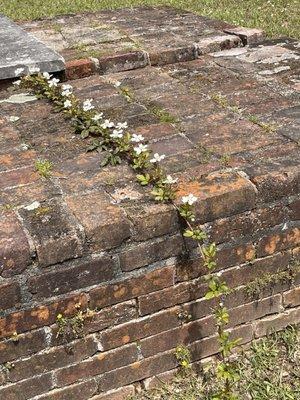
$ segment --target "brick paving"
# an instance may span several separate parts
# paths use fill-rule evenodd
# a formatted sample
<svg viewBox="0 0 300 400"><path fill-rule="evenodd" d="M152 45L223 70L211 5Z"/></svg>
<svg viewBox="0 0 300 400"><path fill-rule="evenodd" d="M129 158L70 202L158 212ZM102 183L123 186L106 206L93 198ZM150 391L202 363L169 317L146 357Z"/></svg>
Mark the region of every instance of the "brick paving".
<svg viewBox="0 0 300 400"><path fill-rule="evenodd" d="M292 258L299 257L300 232L299 218L300 170L299 43L291 39L267 40L260 31L235 28L224 23L166 8L143 8L64 17L28 23L24 27L36 34L75 65L76 73L71 76L75 92L81 99L92 98L95 104L107 117L119 122L127 121L132 133L143 133L153 151L166 154L163 164L168 173L179 179L178 196L190 192L198 196L197 219L220 245L220 260L224 269L253 262L253 274L259 274L262 264L269 272L284 265ZM1 301L0 336L9 338L15 332L38 331L54 324L58 311L71 315L77 302L110 311L109 323L101 316L87 334L104 330L100 341L112 358L111 365L99 367L100 379L97 390L93 378L98 358L89 358L88 369L64 373L65 360L53 366L59 386L71 385L65 393L75 399L91 398L94 394L125 386L124 393L132 393L130 384L174 368L174 360L167 351L157 364L148 356L158 333L178 328L178 305L200 298L204 291L197 280L203 273L202 265L180 260L188 241L184 244L180 233L178 217L171 206L155 204L147 188L140 187L126 162L114 167L100 167L105 154L86 151L93 139L82 139L74 134L71 125L44 100L26 99L23 94L16 103L10 87L0 92L0 249ZM48 373L52 369L45 366L37 374L45 374L33 379L28 399L50 390L45 399L62 399L62 389L55 389ZM140 359L133 344L129 345L121 366L118 353L111 349L143 338L145 363L128 373L127 365ZM107 51L89 71L79 67L78 47L83 51ZM38 158L53 162L52 177L45 179L38 174L33 165ZM10 389L10 382L30 377L26 374L17 378L18 370L4 380L3 396L22 387L23 381ZM251 310L253 320L281 310L280 295L271 309ZM246 284L237 266L230 279L238 285ZM299 294L290 291L288 307L297 307ZM161 351L169 350L168 337L159 336ZM213 354L216 346L207 344L203 354ZM148 325L138 318L151 313ZM117 382L115 368L125 370ZM123 323L132 319L137 321L127 329ZM72 363L93 355L91 348L91 354L78 356ZM105 330L112 324L117 326L116 333ZM203 337L211 335L211 327L205 327ZM83 384L72 386L77 379L87 379ZM290 314L300 320L298 309ZM29 353L27 346L18 358ZM32 209L33 202L39 202L39 208ZM165 307L169 312L154 314ZM41 347L39 337L36 344L38 353ZM10 122L12 116L18 117L18 121ZM195 287L202 293L196 296ZM119 89L113 85L121 81ZM192 334L190 342L197 340ZM113 307L123 307L120 312Z"/></svg>

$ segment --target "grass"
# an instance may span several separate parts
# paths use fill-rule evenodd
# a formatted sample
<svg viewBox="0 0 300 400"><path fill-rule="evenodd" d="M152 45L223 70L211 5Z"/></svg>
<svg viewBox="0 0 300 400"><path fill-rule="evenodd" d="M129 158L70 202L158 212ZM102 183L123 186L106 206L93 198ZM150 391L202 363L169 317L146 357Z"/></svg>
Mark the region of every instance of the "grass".
<svg viewBox="0 0 300 400"><path fill-rule="evenodd" d="M250 349L239 354L236 358L236 368L238 376L237 389L236 395L238 400L299 400L300 396L300 354L299 350L300 340L300 334L299 327L291 326L280 332L269 336L253 343ZM180 373L168 384L162 382L159 388L144 392L130 398L130 400L211 400L211 390L217 388L218 384L212 367L206 365L203 372L197 375L189 370Z"/></svg>
<svg viewBox="0 0 300 400"><path fill-rule="evenodd" d="M300 25L298 20L300 12L300 4L299 0L246 0L238 2L237 0L156 0L54 0L50 1L38 0L1 0L1 12L10 17L16 20L28 20L68 13L76 13L86 11L94 11L104 9L113 9L123 7L129 7L141 5L167 5L194 11L200 14L230 22L236 24L252 27L259 27L266 30L269 36L273 37L286 35L291 37L300 38Z"/></svg>

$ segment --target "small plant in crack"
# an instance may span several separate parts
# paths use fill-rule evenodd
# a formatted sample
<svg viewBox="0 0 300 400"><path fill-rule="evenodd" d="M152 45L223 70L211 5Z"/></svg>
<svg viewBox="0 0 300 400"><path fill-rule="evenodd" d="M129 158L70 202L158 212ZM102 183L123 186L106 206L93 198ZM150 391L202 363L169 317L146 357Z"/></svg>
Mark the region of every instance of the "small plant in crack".
<svg viewBox="0 0 300 400"><path fill-rule="evenodd" d="M52 171L53 165L51 161L44 159L37 159L35 163L35 168L41 177L46 178L50 178Z"/></svg>

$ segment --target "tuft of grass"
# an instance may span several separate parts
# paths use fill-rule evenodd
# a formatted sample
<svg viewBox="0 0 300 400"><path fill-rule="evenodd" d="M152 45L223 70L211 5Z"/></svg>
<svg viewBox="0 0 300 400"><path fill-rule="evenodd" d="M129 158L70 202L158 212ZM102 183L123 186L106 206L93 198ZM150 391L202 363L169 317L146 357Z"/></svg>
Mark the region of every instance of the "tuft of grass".
<svg viewBox="0 0 300 400"><path fill-rule="evenodd" d="M141 5L145 6L166 5L188 10L209 17L219 19L235 24L250 27L257 27L265 30L271 37L286 36L300 38L300 26L299 22L300 6L299 0L248 0L237 3L237 0L226 0L222 1L216 0L109 0L54 0L50 1L38 0L1 0L1 12L13 19L18 20L28 20L46 17L51 17L62 14L73 13L77 13L85 11L95 11L103 9L113 9L125 7L133 7Z"/></svg>
<svg viewBox="0 0 300 400"><path fill-rule="evenodd" d="M45 160L39 159L35 161L35 168L41 177L45 178L49 178L51 175L53 165L51 161L44 159Z"/></svg>
<svg viewBox="0 0 300 400"><path fill-rule="evenodd" d="M169 123L174 124L178 123L178 119L167 111L161 107L157 105L150 105L146 108L148 108L150 112L158 118L161 123Z"/></svg>

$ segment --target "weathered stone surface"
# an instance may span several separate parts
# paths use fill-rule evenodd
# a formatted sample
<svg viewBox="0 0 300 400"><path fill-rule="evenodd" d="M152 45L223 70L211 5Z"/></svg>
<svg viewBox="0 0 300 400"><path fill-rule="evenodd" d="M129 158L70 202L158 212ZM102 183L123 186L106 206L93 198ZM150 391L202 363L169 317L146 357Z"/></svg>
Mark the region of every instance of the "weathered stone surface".
<svg viewBox="0 0 300 400"><path fill-rule="evenodd" d="M51 49L40 42L33 36L29 34L19 26L14 23L7 18L0 15L0 43L0 79L16 78L23 73L30 73L32 68L40 68L41 71L54 72L65 70L64 61L62 57ZM15 73L18 69L22 69L19 73Z"/></svg>

